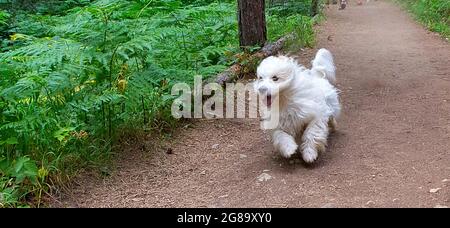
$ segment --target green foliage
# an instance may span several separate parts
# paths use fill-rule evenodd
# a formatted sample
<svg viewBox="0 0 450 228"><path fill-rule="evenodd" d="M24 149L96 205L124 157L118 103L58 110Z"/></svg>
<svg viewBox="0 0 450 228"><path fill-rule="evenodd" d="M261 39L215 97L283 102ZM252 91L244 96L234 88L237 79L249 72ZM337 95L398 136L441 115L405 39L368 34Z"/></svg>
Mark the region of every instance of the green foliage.
<svg viewBox="0 0 450 228"><path fill-rule="evenodd" d="M7 25L7 22L10 16L11 15L7 12L3 10L0 10L0 25L2 26Z"/></svg>
<svg viewBox="0 0 450 228"><path fill-rule="evenodd" d="M280 17L287 17L293 15L309 15L309 14L311 10L311 0L302 0L304 1L298 0L268 0L266 1L267 7L267 14L270 15L276 15Z"/></svg>
<svg viewBox="0 0 450 228"><path fill-rule="evenodd" d="M23 11L31 13L40 14L48 14L57 15L55 14L61 15L65 13L65 11L76 6L83 6L88 4L94 0L63 0L65 1L57 0L0 0L0 7L7 9L14 12L19 11Z"/></svg>
<svg viewBox="0 0 450 228"><path fill-rule="evenodd" d="M2 42L0 60L0 207L20 206L24 199L39 205L43 194L51 190L49 183L59 182L58 175L75 172L81 168L102 166L109 158L115 141L121 135L122 129L127 129L163 132L176 127L177 123L171 116L170 109L173 98L170 94L171 85L178 82L192 82L194 75L212 76L222 71L236 60L232 57L239 53L235 1L191 0L93 0L42 1L36 0L27 5L25 1L19 1L14 4L8 1L3 1L11 13L0 11L0 26L6 26L1 36ZM279 8L269 8L268 22L271 41L293 31L306 46L312 45L313 36L311 18L299 15L305 10L295 11Z"/></svg>
<svg viewBox="0 0 450 228"><path fill-rule="evenodd" d="M7 32L4 32L8 29L10 21L9 23L11 16L7 11L0 9L0 51L6 46L8 45L8 41L3 40L6 38L7 38L8 34Z"/></svg>
<svg viewBox="0 0 450 228"><path fill-rule="evenodd" d="M14 159L6 157L0 158L0 172L3 174L0 178L0 207L15 206L20 205L19 200L21 197L31 193L38 195L42 194L46 189L44 182L49 172L44 168L38 169L35 161L26 156L22 156ZM9 139L0 143L6 143L6 145L14 145L18 143L16 139ZM27 189L27 192L19 191L23 189Z"/></svg>
<svg viewBox="0 0 450 228"><path fill-rule="evenodd" d="M268 25L269 40L274 41L286 34L293 32L295 38L291 41L293 46L294 44L296 49L303 47L311 47L315 44L315 39L313 26L314 24L310 17L301 15L293 15L282 19L276 16L271 17L268 21L269 27Z"/></svg>
<svg viewBox="0 0 450 228"><path fill-rule="evenodd" d="M303 47L312 47L315 42L315 34L313 28L315 19L305 15L309 15L311 8L311 1L276 0L273 0L268 2L267 16L268 37L269 41L274 41L289 33L293 33L294 35L293 39L289 42L287 49L294 50Z"/></svg>
<svg viewBox="0 0 450 228"><path fill-rule="evenodd" d="M431 30L437 32L441 34L446 38L450 38L450 1L446 0L396 0L405 5L417 18L421 22Z"/></svg>

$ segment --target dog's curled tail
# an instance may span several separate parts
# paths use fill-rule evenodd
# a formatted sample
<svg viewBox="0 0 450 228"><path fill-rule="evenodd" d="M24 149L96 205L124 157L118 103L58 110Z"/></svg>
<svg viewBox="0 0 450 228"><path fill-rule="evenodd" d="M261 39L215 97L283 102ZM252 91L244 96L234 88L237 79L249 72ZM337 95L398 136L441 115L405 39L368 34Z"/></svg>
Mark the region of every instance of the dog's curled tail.
<svg viewBox="0 0 450 228"><path fill-rule="evenodd" d="M312 62L312 72L313 74L323 78L326 78L329 82L333 84L336 82L336 78L335 74L336 70L331 52L326 49L322 48L317 53L314 60Z"/></svg>

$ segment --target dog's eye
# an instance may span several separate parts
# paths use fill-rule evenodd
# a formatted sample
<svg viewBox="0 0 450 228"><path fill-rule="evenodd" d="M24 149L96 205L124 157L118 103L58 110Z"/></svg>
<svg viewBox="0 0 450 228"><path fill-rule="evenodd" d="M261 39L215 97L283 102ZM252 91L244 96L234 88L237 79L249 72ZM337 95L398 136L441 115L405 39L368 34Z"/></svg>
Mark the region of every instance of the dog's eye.
<svg viewBox="0 0 450 228"><path fill-rule="evenodd" d="M276 76L273 76L272 79L274 81L278 81L280 79Z"/></svg>
<svg viewBox="0 0 450 228"><path fill-rule="evenodd" d="M258 77L259 80L262 80L262 77Z"/></svg>

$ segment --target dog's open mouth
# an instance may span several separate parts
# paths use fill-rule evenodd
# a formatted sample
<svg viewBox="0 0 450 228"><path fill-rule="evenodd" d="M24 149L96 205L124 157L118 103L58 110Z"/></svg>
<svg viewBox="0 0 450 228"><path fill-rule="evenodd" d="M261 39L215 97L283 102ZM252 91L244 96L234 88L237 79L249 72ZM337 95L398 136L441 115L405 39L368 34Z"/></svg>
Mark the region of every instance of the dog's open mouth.
<svg viewBox="0 0 450 228"><path fill-rule="evenodd" d="M266 104L268 108L270 108L272 104L272 96L268 94L267 96L266 94Z"/></svg>

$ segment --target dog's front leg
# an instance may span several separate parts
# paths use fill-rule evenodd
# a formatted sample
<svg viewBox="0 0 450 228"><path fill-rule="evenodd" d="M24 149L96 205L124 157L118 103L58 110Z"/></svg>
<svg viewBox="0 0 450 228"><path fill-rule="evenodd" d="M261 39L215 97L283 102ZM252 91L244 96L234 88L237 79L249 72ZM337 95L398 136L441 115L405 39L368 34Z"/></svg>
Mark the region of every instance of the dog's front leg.
<svg viewBox="0 0 450 228"><path fill-rule="evenodd" d="M325 151L326 146L327 142L327 138L329 133L328 126L328 119L324 120L316 119L309 123L304 132L302 138L303 143L302 146L302 157L305 162L310 163L314 162L318 157L318 152Z"/></svg>
<svg viewBox="0 0 450 228"><path fill-rule="evenodd" d="M281 130L275 130L272 137L274 148L278 151L286 158L290 158L296 151L298 147L297 143L295 141L294 137L285 132Z"/></svg>

